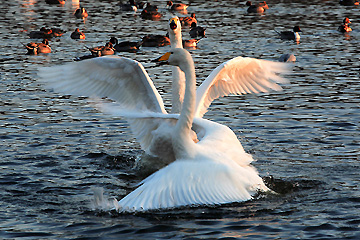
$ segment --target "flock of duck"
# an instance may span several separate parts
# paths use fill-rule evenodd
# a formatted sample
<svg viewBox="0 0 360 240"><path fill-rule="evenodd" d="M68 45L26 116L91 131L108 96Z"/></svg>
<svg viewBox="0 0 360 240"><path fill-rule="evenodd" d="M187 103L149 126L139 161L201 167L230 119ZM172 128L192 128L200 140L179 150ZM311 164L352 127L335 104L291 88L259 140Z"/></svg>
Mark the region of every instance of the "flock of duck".
<svg viewBox="0 0 360 240"><path fill-rule="evenodd" d="M170 41L168 36L150 34L143 37L140 41L134 42L126 41L120 42L113 36L105 45L96 47L88 48L91 54L74 59L77 60L83 60L89 58L115 54L117 52L137 52L141 46L146 47L161 47L170 45ZM51 48L49 44L49 39L62 36L65 32L60 29L42 27L40 30L30 32L29 37L36 39L44 39L44 41L40 43L31 42L25 46L28 50L27 54L50 53L51 52ZM205 28L197 25L197 20L194 12L187 17L179 17L182 26L190 28L189 34L192 39L187 40L183 40L183 46L187 48L195 48L200 39L205 37ZM158 7L148 2L136 4L134 0L130 0L128 4L120 4L120 9L123 11L137 11L138 9L142 9L140 16L144 19L157 20L164 16L158 11ZM179 3L173 4L173 1L168 1L167 6L169 10L180 11L184 12L189 5ZM79 7L74 13L75 17L84 19L88 17L88 13L84 7ZM69 35L73 39L86 39L85 34L77 28ZM65 1L59 0L47 0L46 2L50 4L65 4Z"/></svg>
<svg viewBox="0 0 360 240"><path fill-rule="evenodd" d="M164 209L185 206L212 205L245 201L251 199L260 192L273 192L265 184L251 163L253 159L251 155L245 152L234 132L226 126L204 118L206 112L214 99L232 94L238 95L282 90L280 83L287 83L286 79L279 75L289 73L289 64L251 58L237 57L221 64L196 88L195 66L190 53L183 48L182 27L186 26L183 19L173 16L168 22L167 27L170 51L153 61L172 65L172 108L169 114L165 109L163 101L154 84L141 63L131 59L114 55L110 52L127 50L130 43L120 43L113 36L106 45L98 48L89 48L91 55L76 62L39 69L38 76L47 86L59 92L76 95L106 97L115 101L110 103L99 100L97 108L106 113L126 118L132 131L145 153L156 157L148 160L158 170L142 181L137 188L119 201L107 201L97 195L96 201L99 206L107 205L120 211L127 212ZM131 0L126 4L122 4L120 9L134 11L142 8L148 12L155 11L156 7L148 4L140 5ZM168 1L167 6L176 11L183 11L189 5ZM55 29L42 29L43 34L53 34ZM294 26L293 36L295 40L300 29ZM269 8L264 2L256 7ZM289 33L278 32L286 37ZM191 20L194 28L197 21ZM48 44L46 38L42 44ZM79 28L74 32L79 35ZM249 7L253 8L253 4L249 3ZM141 46L146 42L143 38ZM351 23L344 20L344 24ZM86 12L80 9L80 13ZM39 46L37 52L41 52Z"/></svg>
<svg viewBox="0 0 360 240"><path fill-rule="evenodd" d="M83 60L89 58L115 54L117 52L137 52L141 46L148 47L160 47L170 45L170 40L168 36L158 35L148 35L143 37L141 41L135 42L126 41L120 42L113 36L105 45L91 48L88 48L91 54L74 59L76 60ZM39 31L31 31L28 37L44 39L41 43L30 42L25 46L28 51L27 54L51 53L51 48L49 44L49 38L62 36L64 32L60 29L54 28L49 29L43 26ZM179 17L182 27L190 27L189 35L192 39L182 41L184 48L195 48L200 39L205 37L205 28L197 25L197 20L194 12L188 17ZM144 19L157 20L164 16L158 11L158 7L148 2L135 3L135 0L129 0L129 3L119 5L122 11L136 11L142 8L141 17ZM295 26L292 31L274 31L279 35L281 39L299 41L301 30L299 26ZM265 1L255 4L248 0L245 5L248 6L247 12L261 14L265 12L269 7ZM181 3L174 3L171 1L167 1L167 6L169 10L185 13L189 5ZM342 25L338 26L338 31L343 33L352 31L349 18L345 17ZM80 7L74 12L74 16L78 18L88 18L88 13L84 7ZM73 39L85 39L85 34L77 28L69 35ZM347 6L355 5L359 5L358 0L340 0L339 4ZM49 4L65 4L65 0L45 0ZM290 59L283 56L279 57L287 62L296 59L292 54Z"/></svg>

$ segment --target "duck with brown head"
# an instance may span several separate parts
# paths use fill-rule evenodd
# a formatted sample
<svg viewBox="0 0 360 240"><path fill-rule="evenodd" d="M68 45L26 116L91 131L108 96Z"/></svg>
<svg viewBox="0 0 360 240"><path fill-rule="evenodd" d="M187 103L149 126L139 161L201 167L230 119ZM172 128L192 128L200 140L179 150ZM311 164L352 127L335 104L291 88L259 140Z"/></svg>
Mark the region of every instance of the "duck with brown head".
<svg viewBox="0 0 360 240"><path fill-rule="evenodd" d="M352 30L350 26L348 25L351 23L349 18L345 17L343 21L343 24L342 25L338 27L338 31L343 32L341 33L351 32Z"/></svg>
<svg viewBox="0 0 360 240"><path fill-rule="evenodd" d="M197 19L196 18L195 13L191 13L190 17L179 17L181 24L184 27L190 27L192 23L197 23Z"/></svg>
<svg viewBox="0 0 360 240"><path fill-rule="evenodd" d="M75 31L71 33L70 37L73 39L80 39L82 40L86 38L84 33L79 30L79 28L77 28L74 30Z"/></svg>
<svg viewBox="0 0 360 240"><path fill-rule="evenodd" d="M36 55L40 53L51 53L51 49L49 43L47 39L45 39L40 43L35 43L33 42L29 43L26 45L25 46L28 51L27 54L32 55Z"/></svg>
<svg viewBox="0 0 360 240"><path fill-rule="evenodd" d="M167 1L167 6L170 10L179 11L183 11L187 10L187 9L189 6L189 4L179 3L174 3L171 1Z"/></svg>
<svg viewBox="0 0 360 240"><path fill-rule="evenodd" d="M253 5L251 1L247 1L246 4L246 6L248 6L247 12L250 13L258 13L260 14L265 12L265 10L269 8L265 1L262 2L258 4Z"/></svg>
<svg viewBox="0 0 360 240"><path fill-rule="evenodd" d="M88 16L88 14L85 8L83 7L79 7L81 8L76 9L74 13L74 16L77 18L87 18Z"/></svg>

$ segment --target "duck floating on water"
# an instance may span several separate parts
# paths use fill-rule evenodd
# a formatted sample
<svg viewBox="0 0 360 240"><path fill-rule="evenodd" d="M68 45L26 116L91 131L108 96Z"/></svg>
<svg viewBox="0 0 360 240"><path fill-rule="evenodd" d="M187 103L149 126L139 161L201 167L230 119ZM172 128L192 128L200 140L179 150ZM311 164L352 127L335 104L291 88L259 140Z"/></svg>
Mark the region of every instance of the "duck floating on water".
<svg viewBox="0 0 360 240"><path fill-rule="evenodd" d="M341 33L351 32L352 30L349 25L351 23L349 18L345 17L343 21L343 24L342 25L338 27L338 31L343 32Z"/></svg>
<svg viewBox="0 0 360 240"><path fill-rule="evenodd" d="M76 28L74 31L74 32L71 33L70 37L73 39L81 39L81 40L85 39L85 34L78 29L80 28Z"/></svg>
<svg viewBox="0 0 360 240"><path fill-rule="evenodd" d="M125 3L125 4L120 3L120 7L122 11L132 11L136 12L138 9L138 7L136 3L135 4L135 0L129 0L129 3Z"/></svg>
<svg viewBox="0 0 360 240"><path fill-rule="evenodd" d="M145 36L142 39L142 46L145 47L161 47L165 46L170 45L170 41L169 37L161 35L151 35L153 34Z"/></svg>
<svg viewBox="0 0 360 240"><path fill-rule="evenodd" d="M119 43L117 38L113 37L111 37L109 43L110 41L113 45L113 49L114 48L116 52L135 52L139 51L140 46L142 45L142 41L138 42L133 42L127 41L121 42Z"/></svg>
<svg viewBox="0 0 360 240"><path fill-rule="evenodd" d="M250 13L264 13L266 9L268 9L269 8L266 2L264 1L260 3L253 5L251 1L247 1L246 4L246 6L248 6L247 12Z"/></svg>
<svg viewBox="0 0 360 240"><path fill-rule="evenodd" d="M198 43L201 40L199 39L190 39L188 40L182 40L183 44L183 47L186 48L196 48Z"/></svg>
<svg viewBox="0 0 360 240"><path fill-rule="evenodd" d="M285 31L279 32L275 30L279 35L281 39L287 40L291 40L298 41L300 40L300 37L299 32L301 32L301 30L299 26L294 26L293 31Z"/></svg>
<svg viewBox="0 0 360 240"><path fill-rule="evenodd" d="M198 27L196 22L194 22L191 24L191 28L189 32L189 33L192 38L196 38L200 37L204 38L205 36L205 32L206 28L199 26Z"/></svg>
<svg viewBox="0 0 360 240"><path fill-rule="evenodd" d="M195 14L196 13L191 13L190 17L179 17L179 19L181 23L181 25L185 27L190 26L191 26L192 23L196 23L197 25L197 20Z"/></svg>
<svg viewBox="0 0 360 240"><path fill-rule="evenodd" d="M44 39L41 43L37 43L31 42L26 45L25 46L28 51L27 54L32 55L36 55L40 53L51 53L51 49L49 43L47 39Z"/></svg>
<svg viewBox="0 0 360 240"><path fill-rule="evenodd" d="M89 51L90 51L92 55L97 57L101 56L112 55L115 53L115 49L113 48L113 44L110 42L108 42L104 45L106 46L101 46L90 48L87 47Z"/></svg>
<svg viewBox="0 0 360 240"><path fill-rule="evenodd" d="M162 16L162 14L160 12L152 10L144 9L141 13L141 17L142 19L151 20L159 20Z"/></svg>
<svg viewBox="0 0 360 240"><path fill-rule="evenodd" d="M187 9L189 6L189 4L179 3L174 3L171 1L167 1L167 7L171 10L179 11L183 11L187 10Z"/></svg>
<svg viewBox="0 0 360 240"><path fill-rule="evenodd" d="M67 0L46 0L44 1L48 4L65 4L65 1Z"/></svg>
<svg viewBox="0 0 360 240"><path fill-rule="evenodd" d="M81 8L76 9L74 13L74 16L77 18L87 18L88 16L88 14L85 8L83 7L79 7Z"/></svg>
<svg viewBox="0 0 360 240"><path fill-rule="evenodd" d="M347 6L352 6L357 5L355 6L359 5L359 1L357 0L340 0L339 3L340 5Z"/></svg>
<svg viewBox="0 0 360 240"><path fill-rule="evenodd" d="M38 31L32 31L29 33L29 37L32 38L37 39L35 38L48 39L55 37L61 37L64 33L64 31L58 28L49 28L43 27Z"/></svg>

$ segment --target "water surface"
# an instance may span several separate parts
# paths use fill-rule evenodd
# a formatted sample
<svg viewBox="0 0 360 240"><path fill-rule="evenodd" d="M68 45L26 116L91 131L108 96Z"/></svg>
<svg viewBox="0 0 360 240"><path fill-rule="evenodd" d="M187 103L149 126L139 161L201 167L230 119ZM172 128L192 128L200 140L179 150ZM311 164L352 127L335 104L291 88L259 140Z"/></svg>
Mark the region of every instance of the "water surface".
<svg viewBox="0 0 360 240"><path fill-rule="evenodd" d="M103 187L106 195L120 199L143 178L132 170L135 160L143 154L130 132L125 120L104 115L91 107L86 98L59 94L45 89L37 80L37 68L71 62L76 57L88 54L85 46L102 46L112 35L122 40L138 40L146 34L165 34L167 21L173 15L165 9L165 1L153 1L165 16L159 21L142 20L138 13L124 13L119 11L118 1L80 1L90 14L85 22L72 16L77 2L68 0L66 6L48 5L39 0L2 2L0 32L0 67L1 71L0 100L0 137L1 141L0 180L0 238L13 239L25 237L31 239L217 239L360 239L359 148L360 105L359 60L359 7L344 7L330 1L267 1L270 8L263 16L247 15L245 5L232 1L192 1L188 11L196 13L199 25L206 27L207 38L201 40L197 49L190 50L196 63L198 84L219 64L236 56L244 56L274 60L284 53L293 53L297 58L292 73L287 76L291 83L283 85L284 91L256 95L234 96L216 100L205 117L228 126L235 132L247 152L252 154L257 161L253 163L262 177L266 178L280 194L267 196L248 202L209 207L187 208L143 214L120 214L91 209L92 187ZM138 60L144 65L169 109L171 96L170 83L171 69L166 66L154 68L150 61L170 49L165 48L143 48L139 53L122 53L118 55ZM62 38L51 39L52 53L47 55L28 56L22 45L31 41L26 34L44 26L59 27L67 31ZM300 43L280 40L273 29L290 30L296 24L302 28ZM345 35L335 31L346 15L351 19L353 32ZM68 36L77 27L86 33L86 40L76 41ZM183 29L183 37L189 39L188 30Z"/></svg>

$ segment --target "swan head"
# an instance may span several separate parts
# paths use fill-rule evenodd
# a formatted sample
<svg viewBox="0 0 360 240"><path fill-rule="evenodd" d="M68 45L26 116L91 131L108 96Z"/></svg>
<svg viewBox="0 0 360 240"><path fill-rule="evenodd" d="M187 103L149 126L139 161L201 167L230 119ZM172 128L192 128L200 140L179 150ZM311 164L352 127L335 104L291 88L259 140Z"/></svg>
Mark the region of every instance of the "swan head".
<svg viewBox="0 0 360 240"><path fill-rule="evenodd" d="M176 16L172 18L169 20L168 29L168 30L171 34L171 32L175 32L176 31L181 32L181 24L179 18Z"/></svg>
<svg viewBox="0 0 360 240"><path fill-rule="evenodd" d="M183 71L190 62L192 62L192 58L189 52L186 50L182 48L175 48L168 52L166 53L159 58L154 60L154 61L158 62L175 66L177 66Z"/></svg>

